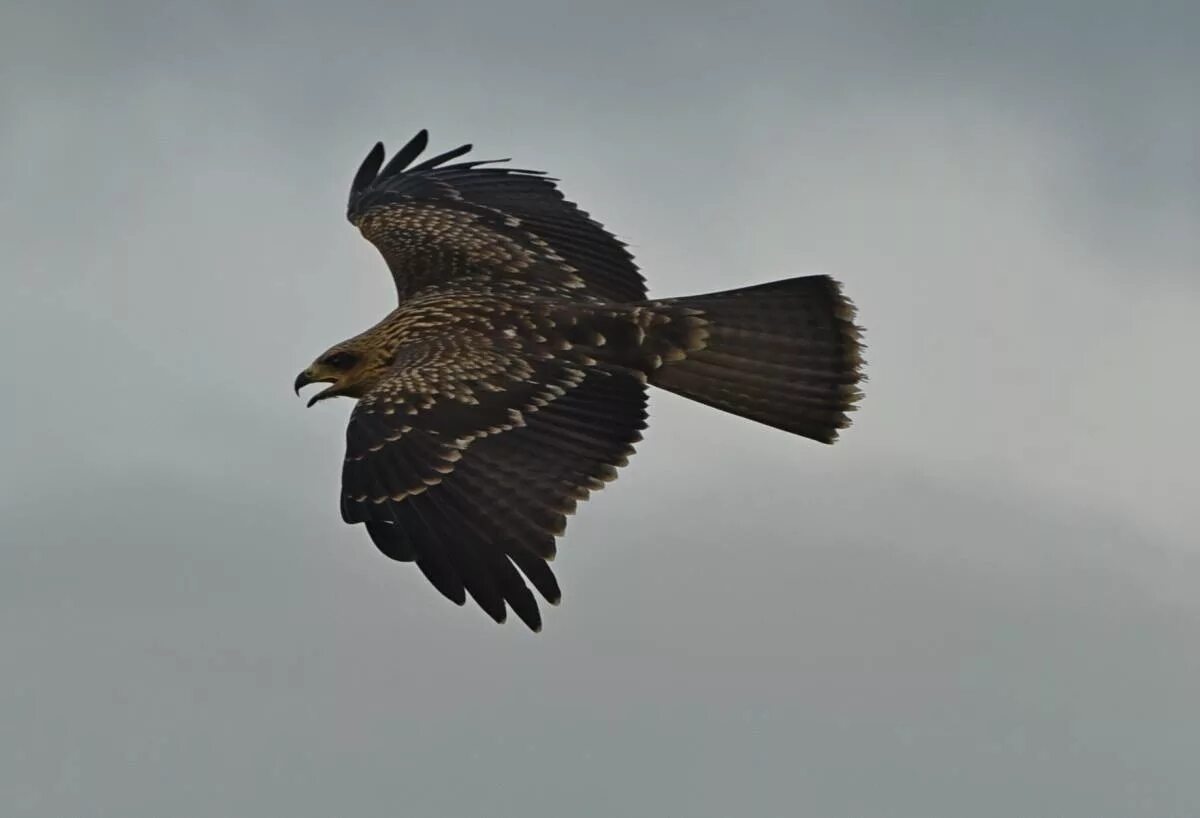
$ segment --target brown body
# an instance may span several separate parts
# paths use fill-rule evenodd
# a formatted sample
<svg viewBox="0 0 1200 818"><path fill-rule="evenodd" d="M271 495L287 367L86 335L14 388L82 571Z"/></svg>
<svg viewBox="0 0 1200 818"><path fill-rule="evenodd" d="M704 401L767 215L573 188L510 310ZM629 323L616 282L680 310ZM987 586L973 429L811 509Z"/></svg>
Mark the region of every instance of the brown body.
<svg viewBox="0 0 1200 818"><path fill-rule="evenodd" d="M426 144L423 131L380 172L382 145L369 154L352 187L348 217L384 254L396 282L400 306L374 327L329 349L297 378L296 388L318 381L332 384L309 403L337 395L359 399L348 428L341 506L345 521L364 524L377 547L397 560L414 561L441 592L461 605L468 593L498 622L510 606L531 628L540 629L540 615L526 579L551 603L559 601L559 587L547 564L577 502L616 476L645 427L646 384L659 386L709 405L822 442L832 442L859 394L860 344L852 308L832 279L818 275L681 299L647 300L642 279L623 245L560 195L551 181L533 172L480 168L481 163L443 164L464 148L406 170Z"/></svg>

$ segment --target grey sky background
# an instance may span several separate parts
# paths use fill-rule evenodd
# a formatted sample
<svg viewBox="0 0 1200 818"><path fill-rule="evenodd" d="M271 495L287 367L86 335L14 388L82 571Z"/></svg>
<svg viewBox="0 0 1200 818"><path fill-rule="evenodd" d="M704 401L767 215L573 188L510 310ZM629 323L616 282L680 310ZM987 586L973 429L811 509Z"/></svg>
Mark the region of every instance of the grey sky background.
<svg viewBox="0 0 1200 818"><path fill-rule="evenodd" d="M434 3L6 3L0 13L0 336L7 354L0 465L0 813L25 816L885 816L1193 816L1200 813L1200 531L1196 511L1195 351L1200 345L1200 13L1192 3L929 3ZM347 401L305 411L289 383L317 352L371 324L393 306L386 268L342 217L351 173L376 138L395 148L422 126L445 149L470 140L479 154L551 171L574 199L632 244L655 295L680 295L820 271L842 279L867 328L870 382L855 425L835 447L822 447L656 392L649 435L619 481L581 508L555 562L565 593L538 637L444 602L413 567L389 562L338 516L336 495Z"/></svg>

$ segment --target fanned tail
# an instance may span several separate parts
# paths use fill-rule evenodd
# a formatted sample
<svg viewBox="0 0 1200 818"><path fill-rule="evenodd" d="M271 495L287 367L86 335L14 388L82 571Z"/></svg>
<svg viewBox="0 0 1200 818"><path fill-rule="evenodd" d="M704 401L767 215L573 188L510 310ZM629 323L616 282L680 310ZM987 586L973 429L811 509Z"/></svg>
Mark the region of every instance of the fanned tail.
<svg viewBox="0 0 1200 818"><path fill-rule="evenodd" d="M839 430L849 425L848 414L862 395L857 385L863 380L861 330L854 323L855 310L836 281L825 275L788 279L740 289L654 302L682 308L704 320L707 337L680 360L665 362L648 377L650 383L698 402L824 443L833 443Z"/></svg>

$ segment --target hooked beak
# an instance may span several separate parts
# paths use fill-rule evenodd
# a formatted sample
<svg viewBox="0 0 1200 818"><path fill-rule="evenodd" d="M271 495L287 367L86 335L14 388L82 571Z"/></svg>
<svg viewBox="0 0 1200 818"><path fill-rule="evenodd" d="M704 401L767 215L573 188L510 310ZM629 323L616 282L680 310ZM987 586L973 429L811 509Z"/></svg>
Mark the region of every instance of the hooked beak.
<svg viewBox="0 0 1200 818"><path fill-rule="evenodd" d="M298 396L303 387L313 383L328 382L333 382L337 379L330 377L318 377L314 376L310 368L305 370L298 375L294 383L295 392ZM331 386L314 395L307 403L307 407L310 408L316 403L322 400L336 395L336 386Z"/></svg>

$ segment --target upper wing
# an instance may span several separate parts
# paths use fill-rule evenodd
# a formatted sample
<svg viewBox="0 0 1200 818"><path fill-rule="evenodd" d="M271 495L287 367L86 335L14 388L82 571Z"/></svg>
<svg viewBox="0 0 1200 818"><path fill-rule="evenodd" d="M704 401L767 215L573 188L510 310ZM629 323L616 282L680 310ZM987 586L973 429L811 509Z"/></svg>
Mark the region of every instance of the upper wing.
<svg viewBox="0 0 1200 818"><path fill-rule="evenodd" d="M364 522L376 546L395 559L413 561L442 594L461 605L468 593L497 621L505 620L506 603L535 631L541 627L539 608L522 575L551 603L558 603L560 589L546 562L555 555L554 537L561 534L577 502L616 476L616 468L625 464L645 424L645 385L633 374L567 358L529 356L516 347L476 357L454 382L430 383L400 364L396 376L362 399L351 416L343 475L342 514L347 522ZM405 351L418 366L428 351Z"/></svg>
<svg viewBox="0 0 1200 818"><path fill-rule="evenodd" d="M408 167L427 146L427 132L422 130L383 167L384 147L378 142L362 163L352 183L347 210L348 219L381 251L393 276L401 301L426 284L466 275L523 279L587 292L620 302L645 298L645 284L625 245L561 194L552 179L537 171L488 167L490 160L444 164L470 151L468 144Z"/></svg>

